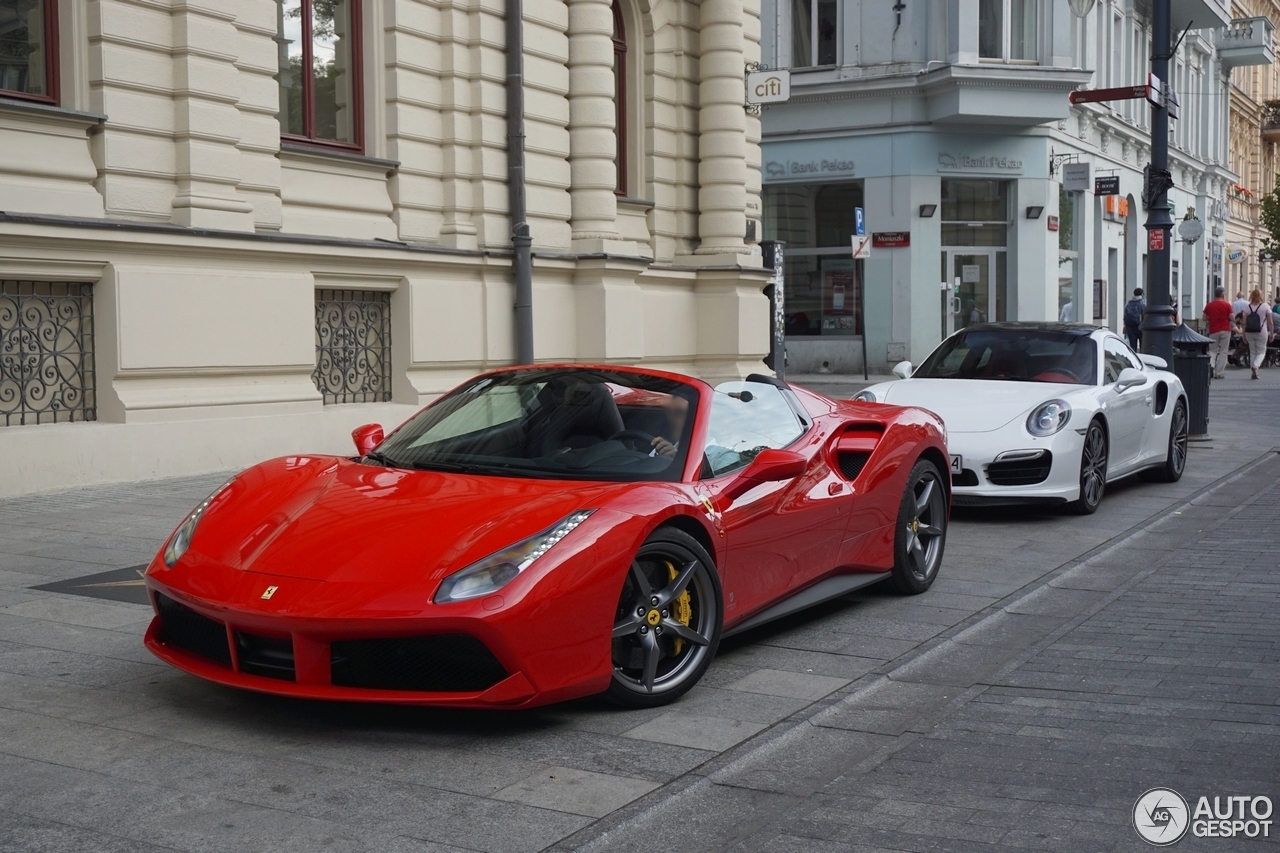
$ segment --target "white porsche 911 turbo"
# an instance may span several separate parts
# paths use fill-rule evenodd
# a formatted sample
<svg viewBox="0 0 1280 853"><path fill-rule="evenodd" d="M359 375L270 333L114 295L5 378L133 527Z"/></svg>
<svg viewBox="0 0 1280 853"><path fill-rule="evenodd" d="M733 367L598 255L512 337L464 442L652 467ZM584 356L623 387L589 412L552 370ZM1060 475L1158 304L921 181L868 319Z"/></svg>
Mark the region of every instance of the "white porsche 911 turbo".
<svg viewBox="0 0 1280 853"><path fill-rule="evenodd" d="M1180 479L1187 459L1188 411L1185 389L1161 357L1136 355L1123 339L1106 329L1076 324L1009 322L971 325L949 337L914 371L908 361L893 368L901 379L871 386L855 396L855 400L924 407L940 415L947 427L955 507L1021 503L1070 503L1076 511L1087 515L1097 510L1107 483L1139 471L1170 482Z"/></svg>

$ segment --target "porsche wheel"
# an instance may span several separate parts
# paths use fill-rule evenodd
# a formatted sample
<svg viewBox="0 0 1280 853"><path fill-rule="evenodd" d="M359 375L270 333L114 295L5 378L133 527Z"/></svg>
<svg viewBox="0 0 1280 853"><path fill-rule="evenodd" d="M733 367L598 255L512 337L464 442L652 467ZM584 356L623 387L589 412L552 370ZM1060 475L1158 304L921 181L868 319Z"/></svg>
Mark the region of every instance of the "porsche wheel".
<svg viewBox="0 0 1280 853"><path fill-rule="evenodd" d="M717 649L722 627L722 591L712 558L693 537L672 527L657 530L638 550L623 585L615 615L611 646L613 678L606 695L617 704L635 708L654 707L673 701L693 687L705 673Z"/></svg>
<svg viewBox="0 0 1280 853"><path fill-rule="evenodd" d="M1181 478L1187 460L1189 419L1185 402L1179 398L1171 414L1169 440L1166 459L1163 465L1153 471L1155 479L1166 482L1176 482Z"/></svg>
<svg viewBox="0 0 1280 853"><path fill-rule="evenodd" d="M936 578L944 550L948 518L947 492L938 468L928 460L920 459L911 470L901 501L895 535L895 560L890 581L898 591L905 594L919 594L928 589Z"/></svg>
<svg viewBox="0 0 1280 853"><path fill-rule="evenodd" d="M1072 509L1079 514L1085 515L1095 513L1105 493L1108 453L1107 442L1104 429L1098 420L1094 420L1090 424L1086 433L1081 458L1079 498L1072 504Z"/></svg>

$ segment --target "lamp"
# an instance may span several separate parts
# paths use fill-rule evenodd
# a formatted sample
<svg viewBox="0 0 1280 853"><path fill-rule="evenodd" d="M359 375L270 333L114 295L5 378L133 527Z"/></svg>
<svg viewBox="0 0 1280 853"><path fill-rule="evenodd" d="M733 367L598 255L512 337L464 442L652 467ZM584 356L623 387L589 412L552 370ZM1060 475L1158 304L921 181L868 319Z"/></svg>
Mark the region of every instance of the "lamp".
<svg viewBox="0 0 1280 853"><path fill-rule="evenodd" d="M1073 14L1078 18L1083 18L1087 16L1093 8L1095 0L1068 0L1069 7Z"/></svg>
<svg viewBox="0 0 1280 853"><path fill-rule="evenodd" d="M1026 207L1026 219L1039 219L1044 210L1044 206L1034 205Z"/></svg>
<svg viewBox="0 0 1280 853"><path fill-rule="evenodd" d="M921 204L918 211L920 218L931 218L936 211L938 205L934 204Z"/></svg>

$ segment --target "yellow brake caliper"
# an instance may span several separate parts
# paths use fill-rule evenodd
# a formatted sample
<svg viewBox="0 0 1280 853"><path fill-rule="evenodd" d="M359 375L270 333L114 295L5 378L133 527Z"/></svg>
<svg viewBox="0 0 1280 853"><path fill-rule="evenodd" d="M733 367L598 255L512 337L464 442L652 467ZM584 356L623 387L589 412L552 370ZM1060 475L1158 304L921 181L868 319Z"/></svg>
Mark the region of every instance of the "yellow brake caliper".
<svg viewBox="0 0 1280 853"><path fill-rule="evenodd" d="M672 603L672 614L675 620L686 626L690 624L692 616L691 598L690 594L686 588ZM673 655L678 656L681 652L685 641L678 637L673 639ZM665 561L668 571L670 580L674 580L678 574L676 566L669 560Z"/></svg>

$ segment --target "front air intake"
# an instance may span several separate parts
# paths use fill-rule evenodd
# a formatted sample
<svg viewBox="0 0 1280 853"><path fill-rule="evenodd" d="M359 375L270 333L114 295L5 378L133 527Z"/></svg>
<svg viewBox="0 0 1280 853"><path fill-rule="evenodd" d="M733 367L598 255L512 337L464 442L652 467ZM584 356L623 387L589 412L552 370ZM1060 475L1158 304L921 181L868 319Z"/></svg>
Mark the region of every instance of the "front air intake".
<svg viewBox="0 0 1280 853"><path fill-rule="evenodd" d="M481 692L505 679L509 674L488 648L476 638L460 634L336 641L331 644L331 681L336 686L426 692Z"/></svg>

